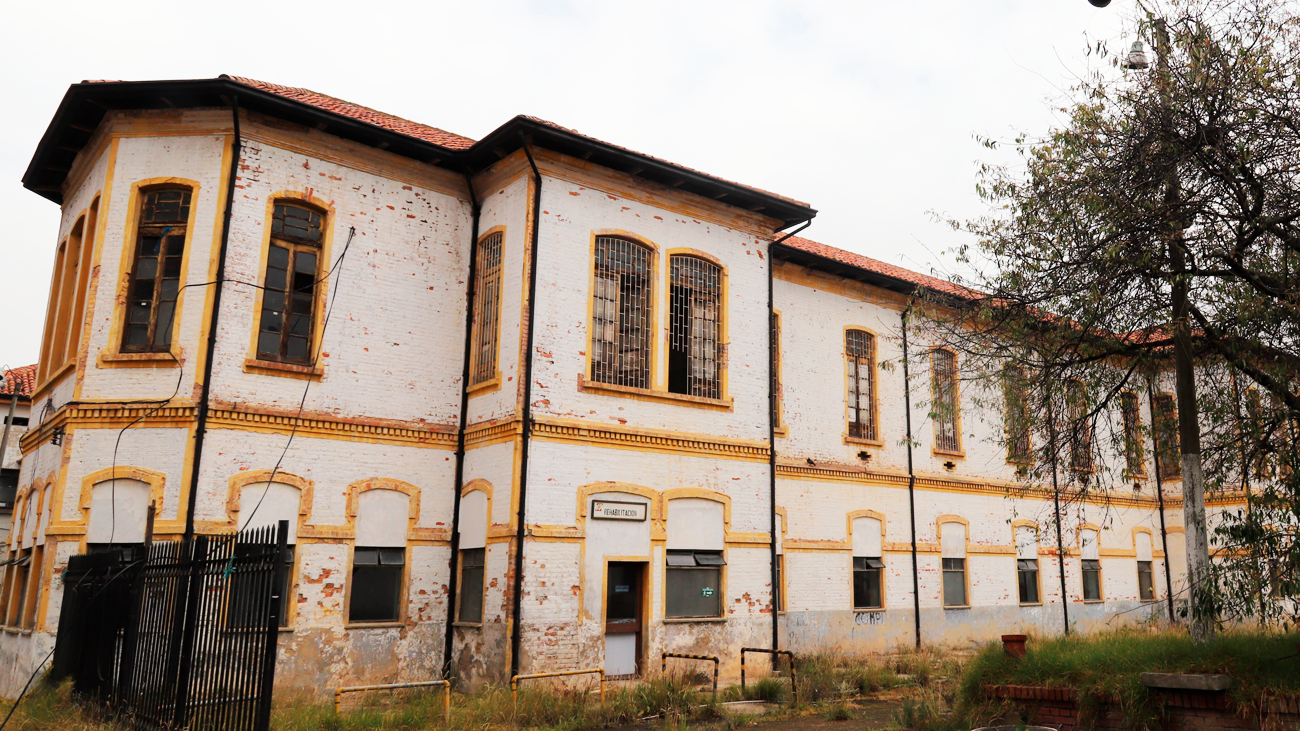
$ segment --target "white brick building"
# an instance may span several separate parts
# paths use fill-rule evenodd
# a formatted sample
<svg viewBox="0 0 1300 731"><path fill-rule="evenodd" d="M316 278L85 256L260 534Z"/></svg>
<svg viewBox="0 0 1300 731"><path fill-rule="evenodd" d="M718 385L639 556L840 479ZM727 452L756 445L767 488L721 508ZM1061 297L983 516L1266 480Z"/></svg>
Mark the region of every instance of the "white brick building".
<svg viewBox="0 0 1300 731"><path fill-rule="evenodd" d="M58 260L35 399L45 416L24 438L17 516L0 602L2 687L14 691L49 649L58 626L61 570L72 553L142 543L150 508L155 540L290 519L295 547L277 682L320 690L342 683L405 681L439 676L447 646L455 674L472 682L512 673L599 666L616 675L652 668L663 651L718 655L734 676L740 646L881 650L913 642L962 643L1022 630L1061 631L1064 607L1078 628L1165 611L1164 552L1155 483L1063 514L1067 605L1062 606L1055 538L1035 533L1053 520L1051 492L1019 487L996 434L1001 415L978 412L961 392L951 428L928 420L931 372L912 373L913 468L909 477L903 375L899 369L901 313L923 276L778 233L815 216L809 205L700 173L521 116L477 142L300 89L224 77L204 81L81 83L70 88L23 182L63 208ZM779 397L769 402L769 286L778 320ZM1164 486L1170 552L1181 545L1178 484ZM784 601L774 613L773 557ZM1139 566L1153 593L1139 597Z"/></svg>

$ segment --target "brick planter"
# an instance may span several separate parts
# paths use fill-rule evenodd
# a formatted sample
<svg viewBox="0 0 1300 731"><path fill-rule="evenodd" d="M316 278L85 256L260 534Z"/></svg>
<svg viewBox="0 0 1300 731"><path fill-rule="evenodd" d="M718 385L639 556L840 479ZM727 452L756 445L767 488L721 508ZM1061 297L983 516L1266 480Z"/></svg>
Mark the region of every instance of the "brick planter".
<svg viewBox="0 0 1300 731"><path fill-rule="evenodd" d="M1212 729L1257 729L1268 731L1296 728L1300 720L1300 699L1275 700L1266 703L1261 714L1255 709L1242 709L1233 704L1226 694L1189 691L1155 690L1157 703L1163 707L1163 724L1166 731L1208 731ZM1010 685L987 685L982 687L987 696L1011 701L1025 710L1027 723L1049 727L1061 731L1085 731L1079 720L1079 697L1076 690L1068 688ZM1127 718L1113 698L1100 697L1098 711L1090 728L1106 731L1128 729Z"/></svg>

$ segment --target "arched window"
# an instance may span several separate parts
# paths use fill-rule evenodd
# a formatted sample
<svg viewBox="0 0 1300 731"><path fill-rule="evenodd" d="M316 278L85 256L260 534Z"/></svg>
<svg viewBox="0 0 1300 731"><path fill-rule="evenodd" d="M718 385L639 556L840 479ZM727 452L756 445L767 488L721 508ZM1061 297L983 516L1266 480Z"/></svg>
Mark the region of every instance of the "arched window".
<svg viewBox="0 0 1300 731"><path fill-rule="evenodd" d="M622 238L598 236L595 243L591 357L592 381L641 388L649 388L652 251L648 247Z"/></svg>
<svg viewBox="0 0 1300 731"><path fill-rule="evenodd" d="M175 306L183 273L181 269L191 202L191 188L167 186L148 190L142 193L136 234L135 253L127 290L127 311L121 346L122 352L167 352L171 344Z"/></svg>
<svg viewBox="0 0 1300 731"><path fill-rule="evenodd" d="M372 489L357 495L356 529L349 603L349 622L394 622L400 620L410 496L396 490Z"/></svg>
<svg viewBox="0 0 1300 731"><path fill-rule="evenodd" d="M1036 528L1032 526L1022 525L1014 528L1017 565L1018 595L1020 604L1040 604L1040 578L1038 560L1038 536Z"/></svg>
<svg viewBox="0 0 1300 731"><path fill-rule="evenodd" d="M722 617L722 567L726 564L723 554L725 542L724 507L722 503L702 498L680 498L669 501L667 506L666 595L665 616L671 618Z"/></svg>
<svg viewBox="0 0 1300 731"><path fill-rule="evenodd" d="M1066 404L1069 423L1069 441L1071 469L1080 473L1087 473L1093 470L1092 444L1093 429L1089 399L1085 385L1080 380L1071 380L1066 383Z"/></svg>
<svg viewBox="0 0 1300 731"><path fill-rule="evenodd" d="M1096 530L1085 528L1080 531L1081 566L1083 597L1083 601L1102 601L1101 567L1099 557L1098 534Z"/></svg>
<svg viewBox="0 0 1300 731"><path fill-rule="evenodd" d="M940 525L941 543L943 603L945 607L968 607L966 559L967 525L957 522L945 522Z"/></svg>
<svg viewBox="0 0 1300 731"><path fill-rule="evenodd" d="M481 490L475 490L463 495L460 506L459 529L459 570L457 622L477 624L482 622L483 616L485 560L486 556L486 533L488 522L488 495Z"/></svg>
<svg viewBox="0 0 1300 731"><path fill-rule="evenodd" d="M1173 396L1167 393L1155 394L1153 403L1156 450L1161 480L1175 480L1181 478L1181 468L1177 410Z"/></svg>
<svg viewBox="0 0 1300 731"><path fill-rule="evenodd" d="M709 398L720 398L720 368L719 355L721 292L721 269L710 261L691 256L675 255L670 258L670 291L671 309L668 387L669 392Z"/></svg>
<svg viewBox="0 0 1300 731"><path fill-rule="evenodd" d="M959 419L960 405L958 387L957 356L950 350L936 348L931 351L932 379L932 418L934 426L935 446L937 450L955 453L961 450Z"/></svg>
<svg viewBox="0 0 1300 731"><path fill-rule="evenodd" d="M1027 465L1031 458L1031 413L1025 372L1020 366L1009 363L1003 367L1003 389L1005 405L1005 421L1007 445L1007 462L1018 465Z"/></svg>
<svg viewBox="0 0 1300 731"><path fill-rule="evenodd" d="M143 557L151 495L150 485L140 480L125 478L104 480L92 486L90 511L86 535L87 551L92 552L122 550L127 561Z"/></svg>
<svg viewBox="0 0 1300 731"><path fill-rule="evenodd" d="M873 517L858 517L853 519L852 527L853 565L853 605L855 609L883 609L883 571L884 567L882 550L883 528L880 519Z"/></svg>
<svg viewBox="0 0 1300 731"><path fill-rule="evenodd" d="M280 604L278 612L280 626L288 626L295 606L292 595L296 534L301 507L301 491L298 487L278 482L260 482L247 484L241 488L237 528L241 531L277 526L281 520L288 523L287 544L284 554L280 557L283 581L280 588ZM256 617L258 606L256 602L231 599L231 606L249 612L247 617L231 614L232 626L253 626L259 621ZM241 581L241 575L235 575L231 595L241 592L253 593L260 590L259 580ZM238 544L235 552L261 550L258 546L251 544Z"/></svg>
<svg viewBox="0 0 1300 731"><path fill-rule="evenodd" d="M478 242L475 263L474 309L472 327L471 365L469 386L474 386L490 380L497 375L498 343L501 291L503 232L497 231L487 235Z"/></svg>
<svg viewBox="0 0 1300 731"><path fill-rule="evenodd" d="M256 353L259 359L311 365L314 355L313 331L319 287L321 251L325 216L317 210L298 203L279 202L274 205L265 276Z"/></svg>
<svg viewBox="0 0 1300 731"><path fill-rule="evenodd" d="M858 330L848 330L846 334L845 351L847 370L848 437L871 440L877 439L877 430L874 415L875 385L875 337L869 333Z"/></svg>
<svg viewBox="0 0 1300 731"><path fill-rule="evenodd" d="M1144 457L1141 430L1141 418L1139 397L1133 391L1124 391L1121 395L1121 412L1123 423L1123 429L1126 465L1126 475L1133 478L1138 478L1145 475Z"/></svg>

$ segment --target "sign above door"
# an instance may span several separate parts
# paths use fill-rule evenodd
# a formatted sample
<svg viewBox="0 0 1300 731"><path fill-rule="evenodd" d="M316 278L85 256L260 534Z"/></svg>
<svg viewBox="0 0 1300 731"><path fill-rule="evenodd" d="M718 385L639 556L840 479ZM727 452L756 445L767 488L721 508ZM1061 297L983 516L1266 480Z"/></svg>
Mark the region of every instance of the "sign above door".
<svg viewBox="0 0 1300 731"><path fill-rule="evenodd" d="M618 520L643 521L647 520L648 504L639 502L625 502L602 500L594 500L592 504L591 515L593 519Z"/></svg>

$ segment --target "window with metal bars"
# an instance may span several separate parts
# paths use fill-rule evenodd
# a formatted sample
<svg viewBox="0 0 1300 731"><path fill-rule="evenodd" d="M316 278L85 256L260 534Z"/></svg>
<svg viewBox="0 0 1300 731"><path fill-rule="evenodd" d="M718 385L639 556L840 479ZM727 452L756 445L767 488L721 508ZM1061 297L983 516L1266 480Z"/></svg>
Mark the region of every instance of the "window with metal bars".
<svg viewBox="0 0 1300 731"><path fill-rule="evenodd" d="M1085 386L1080 380L1069 380L1066 385L1066 403L1069 421L1069 440L1071 469L1077 472L1091 472L1093 468L1092 451L1092 435L1093 431L1089 404Z"/></svg>
<svg viewBox="0 0 1300 731"><path fill-rule="evenodd" d="M1020 465L1027 464L1031 459L1031 413L1025 374L1022 368L1013 364L1008 364L1003 367L1003 388L1006 416L1007 458L1009 462Z"/></svg>
<svg viewBox="0 0 1300 731"><path fill-rule="evenodd" d="M324 215L316 210L295 204L277 203L274 207L257 344L257 357L264 360L310 364L313 356L312 339L317 296Z"/></svg>
<svg viewBox="0 0 1300 731"><path fill-rule="evenodd" d="M1141 424L1140 403L1137 394L1130 391L1126 391L1121 394L1121 413L1123 421L1123 427L1126 467L1126 471L1129 476L1140 476L1145 474L1144 455L1141 434Z"/></svg>
<svg viewBox="0 0 1300 731"><path fill-rule="evenodd" d="M1256 389L1251 388L1246 391L1246 404L1248 424L1250 431L1250 438L1247 443L1251 456L1250 460L1252 472L1256 479L1266 479L1269 475L1268 445L1265 435L1265 428L1261 396Z"/></svg>
<svg viewBox="0 0 1300 731"><path fill-rule="evenodd" d="M932 398L933 402L932 415L936 448L943 451L960 452L959 413L956 355L952 351L936 348L931 351L932 377Z"/></svg>
<svg viewBox="0 0 1300 731"><path fill-rule="evenodd" d="M670 258L671 315L668 384L669 392L708 398L720 398L720 377L719 352L721 289L721 269L711 262L691 256L675 255Z"/></svg>
<svg viewBox="0 0 1300 731"><path fill-rule="evenodd" d="M649 389L650 357L650 336L652 252L648 247L620 238L600 236L596 238L592 311L591 378L595 382Z"/></svg>
<svg viewBox="0 0 1300 731"><path fill-rule="evenodd" d="M497 373L499 322L501 290L503 232L494 232L477 243L478 248L475 265L474 306L471 354L470 385L474 386L491 380Z"/></svg>
<svg viewBox="0 0 1300 731"><path fill-rule="evenodd" d="M1178 479L1181 474L1180 451L1176 408L1173 396L1169 394L1158 394L1154 397L1155 427L1157 441L1157 455L1162 479Z"/></svg>
<svg viewBox="0 0 1300 731"><path fill-rule="evenodd" d="M167 352L171 344L175 308L182 274L181 269L192 194L191 188L169 187L149 190L143 193L137 227L135 253L127 290L127 311L121 346L122 352Z"/></svg>
<svg viewBox="0 0 1300 731"><path fill-rule="evenodd" d="M847 364L848 437L872 440L878 438L874 416L875 374L875 340L871 334L857 330L848 330L846 334L845 353Z"/></svg>

